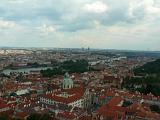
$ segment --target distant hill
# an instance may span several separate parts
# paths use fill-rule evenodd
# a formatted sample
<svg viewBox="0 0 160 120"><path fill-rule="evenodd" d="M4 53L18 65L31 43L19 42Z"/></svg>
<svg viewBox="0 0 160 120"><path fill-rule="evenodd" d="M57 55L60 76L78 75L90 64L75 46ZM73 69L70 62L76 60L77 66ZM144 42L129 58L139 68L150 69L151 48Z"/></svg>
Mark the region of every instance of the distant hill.
<svg viewBox="0 0 160 120"><path fill-rule="evenodd" d="M123 82L123 87L128 89L132 91L138 91L142 93L147 94L151 93L157 96L160 96L160 59L155 60L157 61L150 62L140 67L135 69L134 71L135 75L142 76L140 77L131 77L133 78L126 77Z"/></svg>
<svg viewBox="0 0 160 120"><path fill-rule="evenodd" d="M135 69L134 72L136 75L140 75L153 74L160 74L160 59L158 59L155 61L147 63L141 67Z"/></svg>

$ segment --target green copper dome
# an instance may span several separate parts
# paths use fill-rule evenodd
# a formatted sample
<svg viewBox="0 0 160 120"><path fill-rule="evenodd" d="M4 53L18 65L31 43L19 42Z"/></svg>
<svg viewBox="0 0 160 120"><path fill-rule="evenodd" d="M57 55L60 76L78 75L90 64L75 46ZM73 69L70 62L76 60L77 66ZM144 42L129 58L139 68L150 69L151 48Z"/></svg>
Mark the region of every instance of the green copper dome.
<svg viewBox="0 0 160 120"><path fill-rule="evenodd" d="M73 86L73 81L70 77L68 73L67 72L64 76L63 85L64 90L65 89L72 88Z"/></svg>

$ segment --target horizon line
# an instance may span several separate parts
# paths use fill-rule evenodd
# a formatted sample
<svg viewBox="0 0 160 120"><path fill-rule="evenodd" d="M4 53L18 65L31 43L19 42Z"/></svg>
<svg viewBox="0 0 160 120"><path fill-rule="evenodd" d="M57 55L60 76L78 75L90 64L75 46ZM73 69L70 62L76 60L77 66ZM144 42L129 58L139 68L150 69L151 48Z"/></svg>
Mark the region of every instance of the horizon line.
<svg viewBox="0 0 160 120"><path fill-rule="evenodd" d="M130 51L135 52L133 51L140 52L160 52L160 50L145 50L131 49L123 49L109 48L96 48L92 47L94 48L90 47L74 47L76 48L72 47L18 47L4 46L0 46L0 49L4 49L8 48L13 49L20 49L18 50L23 49L83 49L98 50L106 50L121 51L128 51L132 52Z"/></svg>

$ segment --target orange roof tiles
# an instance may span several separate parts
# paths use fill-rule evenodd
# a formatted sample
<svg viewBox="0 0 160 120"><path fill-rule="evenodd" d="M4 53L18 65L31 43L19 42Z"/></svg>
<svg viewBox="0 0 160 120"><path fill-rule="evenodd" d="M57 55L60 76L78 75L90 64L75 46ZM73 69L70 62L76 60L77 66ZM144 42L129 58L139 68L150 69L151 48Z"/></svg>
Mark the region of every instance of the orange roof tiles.
<svg viewBox="0 0 160 120"><path fill-rule="evenodd" d="M24 118L28 116L29 114L25 112L17 112L15 115L15 117L22 118Z"/></svg>
<svg viewBox="0 0 160 120"><path fill-rule="evenodd" d="M110 106L116 106L121 102L124 100L120 97L113 97L107 104Z"/></svg>
<svg viewBox="0 0 160 120"><path fill-rule="evenodd" d="M52 94L53 93L49 94L43 95L43 97L49 99L59 102L69 104L67 103L71 103L77 100L81 99L82 95L83 97L84 92L84 88L82 87L75 87L77 88L67 89L66 90L62 89L61 91L58 91ZM68 94L72 94L72 96L66 97L68 98L59 96L57 95L63 92L67 92Z"/></svg>
<svg viewBox="0 0 160 120"><path fill-rule="evenodd" d="M84 116L80 118L78 119L80 120L92 120L92 117L90 116Z"/></svg>
<svg viewBox="0 0 160 120"><path fill-rule="evenodd" d="M0 109L6 108L10 106L4 103L0 103Z"/></svg>
<svg viewBox="0 0 160 120"><path fill-rule="evenodd" d="M116 106L120 103L122 103L120 102L124 100L120 97L115 97L113 98L106 104L100 107L97 111L98 114L109 117L114 117L115 118L117 116L122 116L124 119L126 111L128 111L128 108L124 107Z"/></svg>
<svg viewBox="0 0 160 120"><path fill-rule="evenodd" d="M63 111L65 112L58 113L57 117L58 116L60 118L71 119L72 120L76 118L76 115L74 113L67 111Z"/></svg>

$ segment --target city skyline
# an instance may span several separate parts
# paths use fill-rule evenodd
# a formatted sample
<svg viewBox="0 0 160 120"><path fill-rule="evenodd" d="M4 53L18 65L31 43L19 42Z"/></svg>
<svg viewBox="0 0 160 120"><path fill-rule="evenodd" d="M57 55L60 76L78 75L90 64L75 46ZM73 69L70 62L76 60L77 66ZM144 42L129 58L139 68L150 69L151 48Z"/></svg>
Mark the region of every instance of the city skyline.
<svg viewBox="0 0 160 120"><path fill-rule="evenodd" d="M39 0L2 0L0 6L0 42L1 42L0 46L11 47L45 47L68 48L77 48L86 47L108 49L133 50L139 50L160 51L159 43L160 44L159 36L160 29L156 26L160 25L160 0L118 0L60 0L59 1L53 0L45 0L47 1Z"/></svg>

